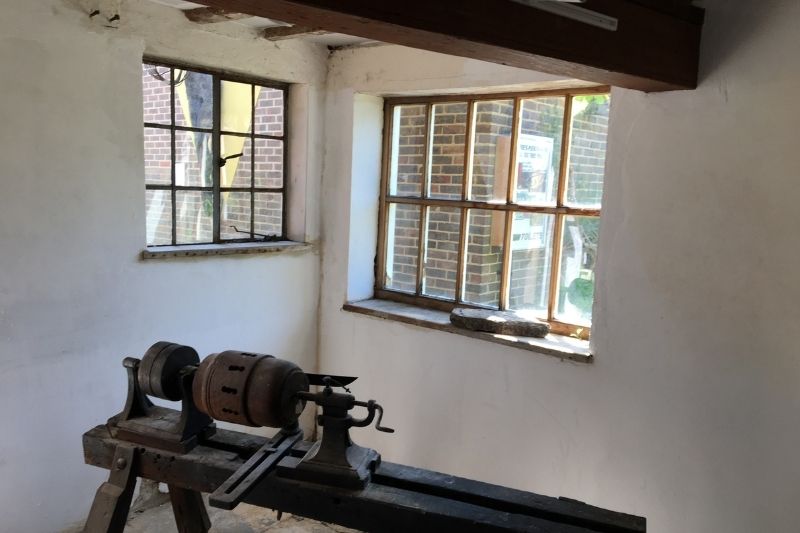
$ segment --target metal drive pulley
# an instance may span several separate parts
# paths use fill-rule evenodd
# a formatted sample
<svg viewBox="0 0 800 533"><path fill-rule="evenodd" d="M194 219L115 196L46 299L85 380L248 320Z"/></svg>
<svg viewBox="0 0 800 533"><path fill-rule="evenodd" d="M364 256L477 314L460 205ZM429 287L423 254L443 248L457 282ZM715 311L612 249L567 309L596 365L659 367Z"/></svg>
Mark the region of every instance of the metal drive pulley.
<svg viewBox="0 0 800 533"><path fill-rule="evenodd" d="M142 392L147 395L173 401L183 400L186 392L181 390L182 374L193 373L191 399L198 410L214 419L243 425L281 428L293 425L305 407L306 401L297 394L309 390L309 378L295 363L268 355L237 351L227 351L210 355L201 362L196 351L190 347L166 342L160 342L155 344L146 352L138 366L137 378Z"/></svg>
<svg viewBox="0 0 800 533"><path fill-rule="evenodd" d="M292 426L303 411L306 403L297 393L309 391L309 380L305 373L294 363L267 355L233 351L227 351L208 356L199 366L193 384L193 399L199 409L215 419L243 425L280 428Z"/></svg>

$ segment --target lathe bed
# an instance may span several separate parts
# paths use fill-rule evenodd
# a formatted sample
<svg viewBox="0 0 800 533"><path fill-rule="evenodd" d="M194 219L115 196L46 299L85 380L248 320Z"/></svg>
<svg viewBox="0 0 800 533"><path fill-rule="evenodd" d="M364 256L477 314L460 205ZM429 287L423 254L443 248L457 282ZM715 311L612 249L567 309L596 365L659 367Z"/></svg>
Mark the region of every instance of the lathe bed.
<svg viewBox="0 0 800 533"><path fill-rule="evenodd" d="M163 341L153 345L141 359L128 357L122 361L128 378L128 394L123 411L83 435L85 463L110 470L109 479L99 487L83 532L88 533L123 533L137 477L167 484L179 533L207 533L211 526L201 493L210 493L209 504L229 511L242 502L365 531L414 533L453 532L466 533L523 531L542 533L645 533L646 519L598 508L568 499L554 498L397 464L383 463L377 450L357 445L350 437L350 429L373 426L377 431L392 433L396 430L382 425L383 407L374 400L358 401L346 387L357 378L305 373L293 363L267 355L236 351L219 352L201 360L193 348ZM316 423L322 430L322 438L314 443L303 441L298 420L307 404L316 405ZM242 425L280 429L271 439L217 428L214 419ZM180 403L181 411L154 405L147 396ZM352 415L355 408L367 413L362 419Z"/></svg>
<svg viewBox="0 0 800 533"><path fill-rule="evenodd" d="M576 501L549 497L406 466L383 462L377 469L370 484L362 490L356 491L283 478L272 472L243 499L246 503L365 531L406 532L446 532L528 531L554 533L575 533L598 532L632 533L645 531L644 519L595 507ZM179 454L135 445L138 457L137 476L194 492L211 493L236 472L249 457L265 444L266 438L238 432L218 429L214 436L187 453ZM113 466L116 447L130 445L111 437L106 426L101 424L83 435L85 463L107 469ZM302 440L293 449L292 456L302 457L313 444Z"/></svg>

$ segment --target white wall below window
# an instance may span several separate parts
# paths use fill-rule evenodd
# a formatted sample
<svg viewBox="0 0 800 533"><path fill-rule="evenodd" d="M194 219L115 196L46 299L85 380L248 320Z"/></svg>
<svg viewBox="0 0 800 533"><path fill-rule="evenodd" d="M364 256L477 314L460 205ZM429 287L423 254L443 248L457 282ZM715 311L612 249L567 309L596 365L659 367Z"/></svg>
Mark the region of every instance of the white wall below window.
<svg viewBox="0 0 800 533"><path fill-rule="evenodd" d="M537 81L536 74L394 47L334 53L329 81L323 216L324 239L320 358L321 371L362 376L353 386L357 395L376 399L386 407L385 423L398 430L393 436L367 430L353 432L357 442L379 449L386 459L553 495L562 495L605 507L646 516L652 533L792 533L797 530L796 501L800 493L800 425L800 359L797 355L800 247L795 246L800 199L798 138L800 73L793 59L800 47L800 4L794 1L736 2L709 0L703 47L702 81L698 90L651 95L615 89L613 96L593 341L597 361L591 365L572 364L458 336L340 311L347 296L349 247L376 245L352 240L351 235L376 220L361 205L346 207L355 196L350 185L366 180L351 158L351 140L339 134L330 117L353 117L359 106L355 94L433 93L467 87L506 86ZM349 266L350 270L369 268L362 263Z"/></svg>
<svg viewBox="0 0 800 533"><path fill-rule="evenodd" d="M81 2L9 0L3 2L0 32L0 288L0 531L19 533L53 532L84 518L105 471L83 464L81 434L123 409L127 384L122 357L139 356L156 340L169 340L194 346L202 356L227 348L269 353L295 361L308 370L315 368L319 263L318 253L146 261L137 258L145 243L145 218L141 92L142 53L302 84L293 89L290 114L293 119L290 201L295 228L292 237L318 241L321 121L327 50L313 45L286 42L279 47L246 34L222 34L199 29L174 10L141 1L123 3L120 30L108 30L75 7Z"/></svg>

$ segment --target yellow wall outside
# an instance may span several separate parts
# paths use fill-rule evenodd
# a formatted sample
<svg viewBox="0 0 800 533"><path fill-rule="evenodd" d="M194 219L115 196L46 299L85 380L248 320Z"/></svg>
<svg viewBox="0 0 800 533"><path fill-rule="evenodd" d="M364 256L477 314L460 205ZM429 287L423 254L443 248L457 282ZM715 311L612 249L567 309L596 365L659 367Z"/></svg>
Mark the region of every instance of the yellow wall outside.
<svg viewBox="0 0 800 533"><path fill-rule="evenodd" d="M221 108L224 115L222 119L223 131L249 132L252 127L250 123L252 118L250 95L251 85L231 82L223 82ZM235 154L242 153L246 138L222 135L220 152L222 157ZM220 169L220 184L223 188L230 187L236 174L240 158L235 158L227 161L226 165ZM186 118L187 126L192 127L187 89L185 84L180 84L175 87L178 102ZM254 98L257 102L261 88L256 86ZM174 76L179 79L183 72L177 69ZM191 132L192 138L195 133Z"/></svg>

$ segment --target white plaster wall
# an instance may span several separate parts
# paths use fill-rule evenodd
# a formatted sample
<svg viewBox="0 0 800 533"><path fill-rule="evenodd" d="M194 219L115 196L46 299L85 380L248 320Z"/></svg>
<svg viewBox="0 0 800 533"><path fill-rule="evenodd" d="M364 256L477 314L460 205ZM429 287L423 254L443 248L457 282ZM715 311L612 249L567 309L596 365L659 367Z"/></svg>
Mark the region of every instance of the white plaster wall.
<svg viewBox="0 0 800 533"><path fill-rule="evenodd" d="M597 358L593 365L572 364L510 348L339 311L347 293L350 235L375 220L352 220L350 182L361 183L344 130L353 126L355 93L385 94L525 83L530 73L389 47L336 53L330 70L323 214L323 272L320 362L322 371L360 374L355 393L377 399L386 407L385 423L398 429L392 436L365 429L354 433L357 441L378 448L386 459L554 495L562 495L645 516L653 533L796 533L796 502L800 494L800 424L800 359L797 354L800 247L796 246L800 197L800 152L798 142L800 74L796 58L800 49L800 3L794 0L728 2L709 0L703 48L702 83L696 91L650 95L614 90L593 344ZM367 265L349 265L370 276Z"/></svg>
<svg viewBox="0 0 800 533"><path fill-rule="evenodd" d="M143 53L234 70L301 84L292 95L294 140L309 147L309 159L292 159L292 181L300 184L291 201L301 203L301 220L292 220L296 233L315 243L318 239L321 121L327 50L300 43L271 45L244 31L227 34L198 30L169 9L137 1L122 4L120 30L102 29L72 2L53 0L3 0L0 23L0 310L0 532L53 532L83 518L105 472L83 464L81 434L121 409L127 388L121 358L140 355L152 342L163 339L192 344L202 355L228 348L267 352L296 361L306 368L315 368L319 263L317 252L296 255L229 257L141 262L137 257L145 242L140 64Z"/></svg>
<svg viewBox="0 0 800 533"><path fill-rule="evenodd" d="M382 154L383 98L359 93L353 96L353 106L351 115L353 124L352 137L352 162L349 212L351 229L348 250L348 270L347 295L349 300L358 300L371 298L374 286L374 269L375 247L363 245L377 241L378 224L362 224L367 220L373 221L377 216L377 206L374 200L379 194L380 183L373 178L380 173Z"/></svg>

